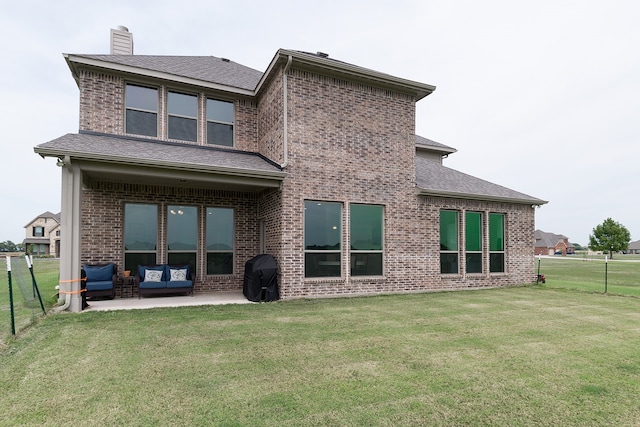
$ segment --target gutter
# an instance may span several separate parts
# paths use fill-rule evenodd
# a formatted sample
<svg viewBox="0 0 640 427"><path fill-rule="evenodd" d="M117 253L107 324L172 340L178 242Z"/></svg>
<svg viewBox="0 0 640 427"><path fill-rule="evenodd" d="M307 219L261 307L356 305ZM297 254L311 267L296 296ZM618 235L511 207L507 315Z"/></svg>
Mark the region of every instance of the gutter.
<svg viewBox="0 0 640 427"><path fill-rule="evenodd" d="M539 199L526 199L495 196L467 193L436 190L420 189L418 194L422 196L443 197L447 197L457 199L471 200L493 202L499 202L515 204L529 204L533 206L540 206L548 203L549 202Z"/></svg>

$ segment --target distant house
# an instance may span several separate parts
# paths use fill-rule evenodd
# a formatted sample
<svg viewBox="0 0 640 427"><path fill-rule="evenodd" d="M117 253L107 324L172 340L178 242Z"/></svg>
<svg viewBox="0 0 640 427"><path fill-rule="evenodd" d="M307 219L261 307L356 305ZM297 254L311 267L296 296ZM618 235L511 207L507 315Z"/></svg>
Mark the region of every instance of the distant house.
<svg viewBox="0 0 640 427"><path fill-rule="evenodd" d="M629 243L627 253L632 254L640 254L640 240L636 240Z"/></svg>
<svg viewBox="0 0 640 427"><path fill-rule="evenodd" d="M60 235L61 213L54 214L48 211L46 211L35 218L24 226L26 237L24 241L25 249L34 255L49 255L54 257L58 257L60 252Z"/></svg>
<svg viewBox="0 0 640 427"><path fill-rule="evenodd" d="M568 237L559 234L549 233L539 230L535 230L534 234L535 240L535 255L553 255L557 253L562 255L573 254L575 253L575 248L569 241Z"/></svg>

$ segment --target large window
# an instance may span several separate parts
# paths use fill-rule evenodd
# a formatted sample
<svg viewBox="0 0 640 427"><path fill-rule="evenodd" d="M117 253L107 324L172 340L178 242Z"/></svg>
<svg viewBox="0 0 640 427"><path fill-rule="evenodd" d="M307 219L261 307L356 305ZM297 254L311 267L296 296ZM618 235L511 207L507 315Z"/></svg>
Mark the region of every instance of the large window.
<svg viewBox="0 0 640 427"><path fill-rule="evenodd" d="M459 272L458 265L458 260L459 256L458 249L458 212L443 210L440 213L440 258L441 274L456 274Z"/></svg>
<svg viewBox="0 0 640 427"><path fill-rule="evenodd" d="M350 246L351 276L358 276L382 275L383 241L383 206L352 204L350 207Z"/></svg>
<svg viewBox="0 0 640 427"><path fill-rule="evenodd" d="M198 131L197 120L197 113L198 109L197 96L173 92L168 92L168 138L174 139L197 142Z"/></svg>
<svg viewBox="0 0 640 427"><path fill-rule="evenodd" d="M466 273L482 273L482 213L478 212L465 212L465 246L466 268Z"/></svg>
<svg viewBox="0 0 640 427"><path fill-rule="evenodd" d="M505 272L504 220L504 215L496 213L489 213L489 242L490 272Z"/></svg>
<svg viewBox="0 0 640 427"><path fill-rule="evenodd" d="M198 233L197 208L192 206L169 205L167 208L167 263L173 265L184 265L189 264L191 267L191 271L195 271L197 247Z"/></svg>
<svg viewBox="0 0 640 427"><path fill-rule="evenodd" d="M156 264L157 246L158 216L157 205L125 203L124 220L124 252L125 262L124 269L137 273L137 265L149 265Z"/></svg>
<svg viewBox="0 0 640 427"><path fill-rule="evenodd" d="M342 204L336 203L305 201L305 225L304 229L305 259L305 277L340 277L342 273L341 264L341 226Z"/></svg>
<svg viewBox="0 0 640 427"><path fill-rule="evenodd" d="M157 120L158 112L158 93L157 89L127 84L125 90L125 104L126 108L125 115L125 130L127 134L132 134L156 137L158 128Z"/></svg>
<svg viewBox="0 0 640 427"><path fill-rule="evenodd" d="M234 108L234 103L212 99L207 99L206 111L207 121L207 143L212 144L228 146L233 146Z"/></svg>
<svg viewBox="0 0 640 427"><path fill-rule="evenodd" d="M230 208L207 208L206 213L206 245L207 267L207 275L233 274L234 236L234 210Z"/></svg>

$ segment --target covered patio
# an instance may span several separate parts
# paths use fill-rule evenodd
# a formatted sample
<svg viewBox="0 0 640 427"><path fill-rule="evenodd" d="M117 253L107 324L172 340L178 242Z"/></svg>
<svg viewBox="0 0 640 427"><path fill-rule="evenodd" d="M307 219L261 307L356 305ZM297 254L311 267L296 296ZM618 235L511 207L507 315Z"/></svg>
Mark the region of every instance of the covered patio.
<svg viewBox="0 0 640 427"><path fill-rule="evenodd" d="M107 299L99 300L88 299L89 307L82 312L125 310L176 307L231 304L254 304L245 297L241 291L229 291L227 292L221 292L201 293L190 296L181 295L179 296L165 296L134 298L123 298L117 297L111 300Z"/></svg>

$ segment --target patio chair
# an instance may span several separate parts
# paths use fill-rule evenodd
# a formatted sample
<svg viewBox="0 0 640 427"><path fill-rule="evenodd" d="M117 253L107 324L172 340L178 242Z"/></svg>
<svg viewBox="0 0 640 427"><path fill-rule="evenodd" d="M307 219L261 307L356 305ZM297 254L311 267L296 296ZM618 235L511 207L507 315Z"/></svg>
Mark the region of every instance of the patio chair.
<svg viewBox="0 0 640 427"><path fill-rule="evenodd" d="M86 279L85 283L86 289L86 297L108 297L112 299L115 297L115 292L117 280L117 265L114 263L107 263L105 264L85 264L82 269L82 277Z"/></svg>

